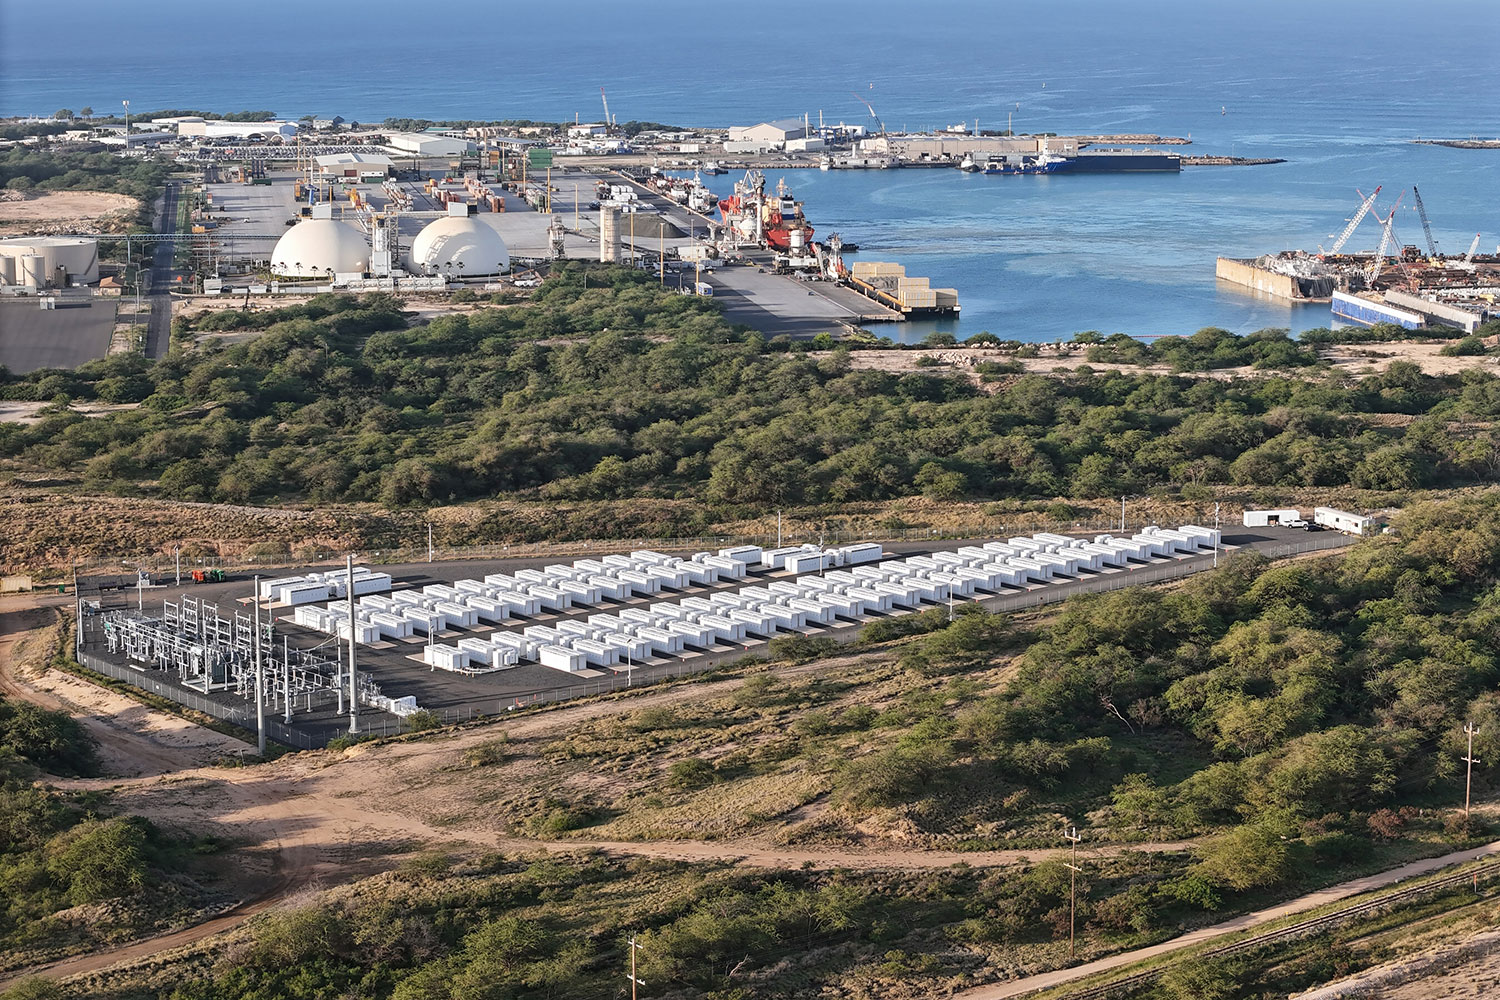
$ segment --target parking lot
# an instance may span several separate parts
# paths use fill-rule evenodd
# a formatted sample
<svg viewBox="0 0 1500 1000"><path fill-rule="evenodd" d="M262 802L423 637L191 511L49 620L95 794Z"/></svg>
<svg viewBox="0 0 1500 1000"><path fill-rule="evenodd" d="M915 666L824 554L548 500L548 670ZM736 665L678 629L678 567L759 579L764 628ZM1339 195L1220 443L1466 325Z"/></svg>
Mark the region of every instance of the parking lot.
<svg viewBox="0 0 1500 1000"><path fill-rule="evenodd" d="M41 310L35 296L0 301L0 364L16 375L47 368L74 368L88 361L104 357L108 350L115 323L117 298L59 295L57 309Z"/></svg>

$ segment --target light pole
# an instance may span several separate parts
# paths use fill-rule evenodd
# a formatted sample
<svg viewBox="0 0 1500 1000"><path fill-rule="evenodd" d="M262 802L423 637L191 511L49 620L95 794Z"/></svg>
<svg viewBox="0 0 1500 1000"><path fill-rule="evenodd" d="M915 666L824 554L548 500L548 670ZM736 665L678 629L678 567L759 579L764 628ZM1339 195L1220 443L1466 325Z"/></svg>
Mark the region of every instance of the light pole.
<svg viewBox="0 0 1500 1000"><path fill-rule="evenodd" d="M124 108L125 116L125 120L124 147L127 155L130 147L130 100L123 100L122 104Z"/></svg>

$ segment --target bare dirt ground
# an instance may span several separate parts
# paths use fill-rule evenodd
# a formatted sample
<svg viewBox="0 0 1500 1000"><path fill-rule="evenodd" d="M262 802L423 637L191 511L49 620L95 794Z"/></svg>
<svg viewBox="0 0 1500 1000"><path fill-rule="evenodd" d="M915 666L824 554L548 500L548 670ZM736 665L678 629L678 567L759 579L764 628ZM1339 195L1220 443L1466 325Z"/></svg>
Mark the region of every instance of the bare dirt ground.
<svg viewBox="0 0 1500 1000"><path fill-rule="evenodd" d="M78 230L119 231L122 224L133 220L139 208L139 202L134 198L124 195L96 192L68 191L53 191L27 197L24 201L0 201L0 235L34 234L41 232L68 232Z"/></svg>
<svg viewBox="0 0 1500 1000"><path fill-rule="evenodd" d="M1500 982L1500 931L1489 930L1477 933L1456 944L1443 940L1415 954L1368 969L1354 976L1296 995L1297 1000L1432 1000L1440 997L1449 1000L1484 1000L1495 995L1496 984Z"/></svg>
<svg viewBox="0 0 1500 1000"><path fill-rule="evenodd" d="M850 352L851 367L856 370L874 370L901 374L922 371L959 370L990 392L1005 386L1007 379L984 384L974 367L984 362L1020 364L1028 374L1051 374L1085 365L1093 370L1166 375L1173 373L1169 365L1139 365L1091 362L1086 359L1087 345L1042 345L1035 358L1017 358L1014 353L991 348L938 348L927 350L865 350ZM1335 369L1348 375L1383 371L1392 361L1403 360L1418 364L1427 375L1457 374L1469 370L1500 371L1500 358L1482 356L1450 357L1439 354L1446 342L1401 341L1355 345L1333 345L1319 352ZM1249 377L1279 377L1275 372L1258 371L1246 365L1192 374L1196 376L1224 381ZM933 358L938 364L918 363L922 358Z"/></svg>
<svg viewBox="0 0 1500 1000"><path fill-rule="evenodd" d="M24 424L32 424L40 422L39 411L51 405L51 402L31 401L0 401L0 423L9 422ZM73 412L90 417L139 408L139 403L117 404L91 403L73 403L70 408Z"/></svg>

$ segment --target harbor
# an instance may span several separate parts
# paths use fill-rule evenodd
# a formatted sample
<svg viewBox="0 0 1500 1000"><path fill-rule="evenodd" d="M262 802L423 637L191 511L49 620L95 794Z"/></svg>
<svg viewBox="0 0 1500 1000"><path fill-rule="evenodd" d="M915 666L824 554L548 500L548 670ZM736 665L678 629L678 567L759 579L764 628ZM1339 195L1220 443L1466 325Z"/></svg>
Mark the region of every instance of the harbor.
<svg viewBox="0 0 1500 1000"><path fill-rule="evenodd" d="M1217 258L1215 272L1218 279L1287 301L1328 303L1332 321L1367 326L1391 324L1408 329L1440 327L1472 334L1489 319L1500 317L1500 246L1494 254L1479 254L1482 235L1477 232L1465 253L1440 253L1420 190L1414 184L1409 190L1411 204L1421 226L1423 243L1406 242L1396 227L1397 214L1409 191L1400 191L1383 214L1377 205L1383 187L1362 198L1344 227L1326 250L1320 246L1317 251L1285 250L1251 259ZM1345 251L1368 217L1380 233L1378 246L1372 251Z"/></svg>

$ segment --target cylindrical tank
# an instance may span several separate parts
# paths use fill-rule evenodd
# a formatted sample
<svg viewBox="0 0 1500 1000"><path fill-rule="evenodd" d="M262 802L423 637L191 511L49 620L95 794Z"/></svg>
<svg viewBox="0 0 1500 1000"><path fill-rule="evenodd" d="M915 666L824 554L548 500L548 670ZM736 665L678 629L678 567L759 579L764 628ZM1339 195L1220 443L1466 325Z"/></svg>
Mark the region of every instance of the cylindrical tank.
<svg viewBox="0 0 1500 1000"><path fill-rule="evenodd" d="M0 285L16 285L16 259L8 255L0 255Z"/></svg>
<svg viewBox="0 0 1500 1000"><path fill-rule="evenodd" d="M19 259L19 284L34 290L38 290L46 286L46 260L44 256L39 254L24 254Z"/></svg>
<svg viewBox="0 0 1500 1000"><path fill-rule="evenodd" d="M601 246L600 255L600 261L606 263L618 263L620 254L619 213L615 208L601 208L599 217Z"/></svg>
<svg viewBox="0 0 1500 1000"><path fill-rule="evenodd" d="M788 241L790 249L799 250L804 249L806 244L805 230L799 228L795 228L788 231Z"/></svg>

